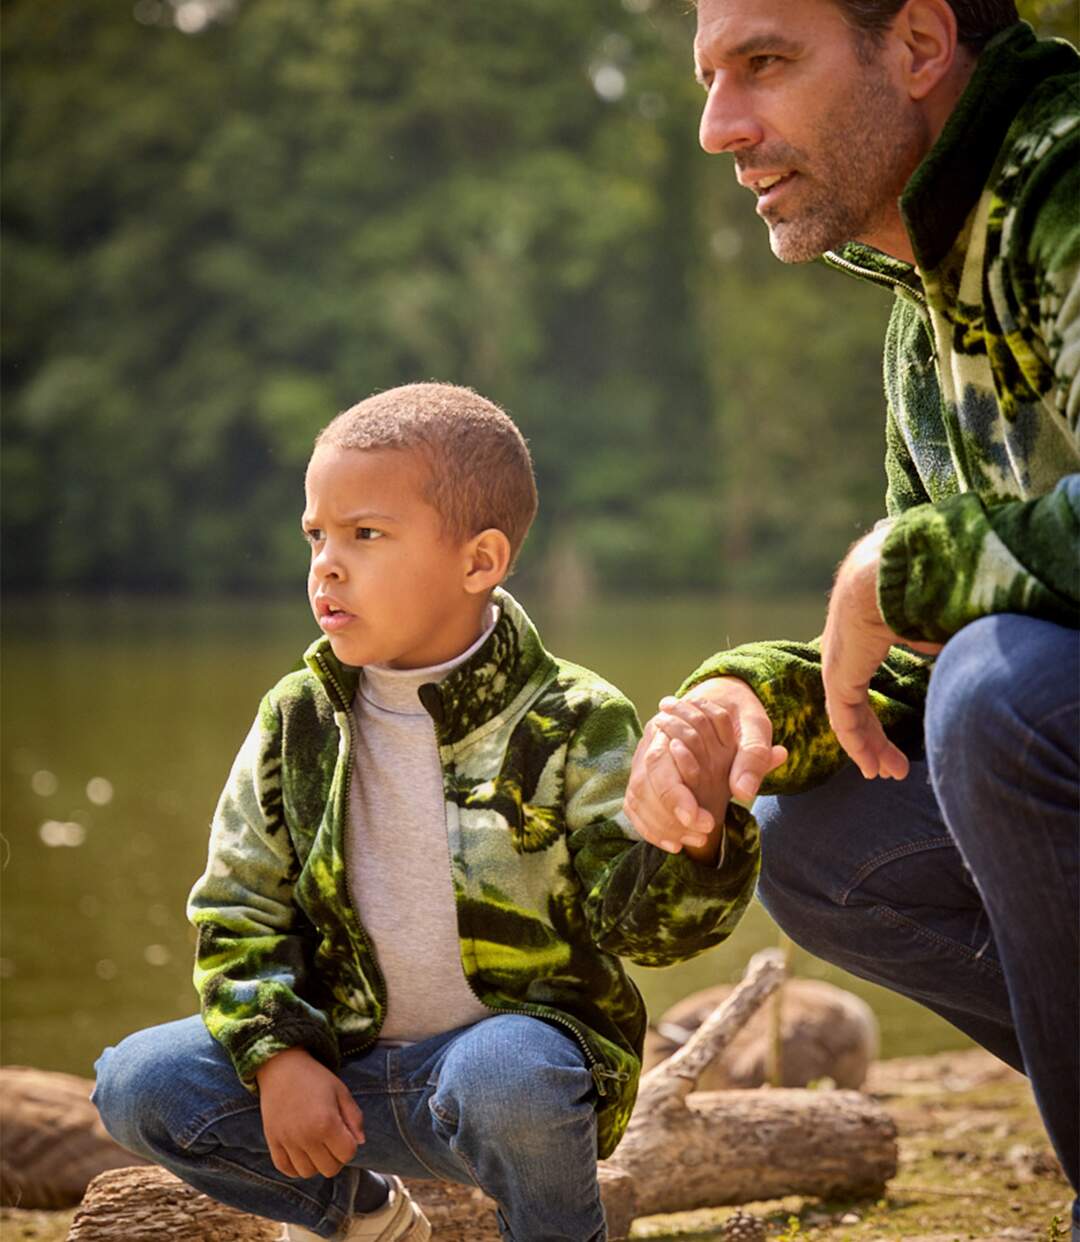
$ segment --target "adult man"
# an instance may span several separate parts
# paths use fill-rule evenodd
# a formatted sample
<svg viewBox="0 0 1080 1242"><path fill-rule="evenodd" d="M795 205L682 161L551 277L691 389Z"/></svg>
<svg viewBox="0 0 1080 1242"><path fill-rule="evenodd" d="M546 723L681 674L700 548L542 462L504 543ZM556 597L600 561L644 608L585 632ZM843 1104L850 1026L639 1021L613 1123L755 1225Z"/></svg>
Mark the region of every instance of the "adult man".
<svg viewBox="0 0 1080 1242"><path fill-rule="evenodd" d="M887 519L851 549L839 569L820 643L754 643L708 659L650 723L635 761L626 810L644 837L673 851L695 842L732 797L752 799L763 834L761 899L796 941L823 957L923 1002L1029 1076L1051 1139L1075 1188L1078 1182L1078 743L1080 739L1080 376L1080 116L1076 52L1065 43L1038 42L1008 0L699 0L695 64L707 97L699 133L706 152L732 152L739 182L753 190L775 254L788 263L816 257L894 291L896 299L885 343ZM738 740L729 778L710 779L725 714Z"/></svg>

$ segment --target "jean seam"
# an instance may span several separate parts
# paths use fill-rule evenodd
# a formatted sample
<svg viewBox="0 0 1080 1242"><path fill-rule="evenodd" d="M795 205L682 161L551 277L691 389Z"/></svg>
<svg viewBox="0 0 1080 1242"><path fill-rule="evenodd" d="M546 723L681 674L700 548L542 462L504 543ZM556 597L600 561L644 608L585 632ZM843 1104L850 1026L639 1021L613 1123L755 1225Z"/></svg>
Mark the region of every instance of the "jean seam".
<svg viewBox="0 0 1080 1242"><path fill-rule="evenodd" d="M482 1185L470 1160L461 1152L455 1150L447 1140L446 1145L451 1152L461 1163L477 1188L491 1197L490 1192ZM438 1108L433 1097L428 1103L428 1108L435 1118L445 1125L453 1125L456 1130L458 1122L451 1123L446 1117L443 1111ZM426 1167L431 1168L419 1156L418 1157ZM434 1173L434 1176L441 1178L442 1174Z"/></svg>
<svg viewBox="0 0 1080 1242"><path fill-rule="evenodd" d="M241 1164L229 1160L219 1155L209 1154L199 1158L206 1164L239 1179L254 1183L260 1188L282 1195L299 1207L316 1209L320 1214L320 1220L328 1217L337 1228L342 1227L348 1219L348 1215L343 1213L332 1203L325 1205L303 1191L289 1184L265 1176Z"/></svg>
<svg viewBox="0 0 1080 1242"><path fill-rule="evenodd" d="M906 844L895 848L869 860L860 867L840 896L839 904L845 906L849 905L849 899L856 888L872 873L888 863L913 854L947 847L956 848L955 842L949 834L941 837Z"/></svg>
<svg viewBox="0 0 1080 1242"><path fill-rule="evenodd" d="M259 1105L245 1102L243 1106L223 1111L214 1111L200 1114L190 1122L188 1126L177 1135L177 1144L183 1151L189 1151L203 1133L213 1125L247 1112L261 1112Z"/></svg>
<svg viewBox="0 0 1080 1242"><path fill-rule="evenodd" d="M999 963L959 942L941 935L900 913L888 905L880 904L870 907L871 912L877 913L886 920L894 923L914 932L937 946L958 952L970 965L986 970L998 978L1004 978L1004 972Z"/></svg>

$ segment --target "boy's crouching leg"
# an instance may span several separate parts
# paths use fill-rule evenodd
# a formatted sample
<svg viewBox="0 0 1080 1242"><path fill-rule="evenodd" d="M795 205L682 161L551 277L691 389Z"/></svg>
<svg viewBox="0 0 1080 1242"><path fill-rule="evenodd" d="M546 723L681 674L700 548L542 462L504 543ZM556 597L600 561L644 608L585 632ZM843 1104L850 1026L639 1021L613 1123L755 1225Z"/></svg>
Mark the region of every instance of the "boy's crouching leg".
<svg viewBox="0 0 1080 1242"><path fill-rule="evenodd" d="M104 1051L96 1065L97 1080L92 1098L110 1135L125 1148L158 1164L210 1197L239 1209L274 1220L295 1222L328 1237L341 1228L350 1215L358 1170L347 1167L334 1179L289 1180L274 1168L265 1140L258 1098L243 1087L223 1049L212 1038L198 1016L139 1031Z"/></svg>
<svg viewBox="0 0 1080 1242"><path fill-rule="evenodd" d="M596 1172L596 1126L593 1083L584 1053L572 1036L546 1022L523 1015L502 1015L479 1022L461 1032L445 1055L430 1105L436 1132L477 1182L499 1205L502 1235L513 1242L530 1242L541 1238L551 1242L602 1242L606 1235Z"/></svg>

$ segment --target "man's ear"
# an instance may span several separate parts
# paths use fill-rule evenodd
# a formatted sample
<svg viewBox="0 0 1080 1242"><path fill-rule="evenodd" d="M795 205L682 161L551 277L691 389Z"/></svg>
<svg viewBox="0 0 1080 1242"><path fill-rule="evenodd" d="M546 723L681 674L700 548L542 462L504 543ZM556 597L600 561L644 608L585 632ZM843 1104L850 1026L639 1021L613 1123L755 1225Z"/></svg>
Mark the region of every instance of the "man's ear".
<svg viewBox="0 0 1080 1242"><path fill-rule="evenodd" d="M909 0L897 15L888 33L899 55L901 72L908 95L913 100L923 100L949 75L956 61L959 46L956 15L947 0Z"/></svg>
<svg viewBox="0 0 1080 1242"><path fill-rule="evenodd" d="M510 543L505 533L497 528L488 528L473 537L466 546L466 568L464 586L467 593L474 594L489 592L505 578L509 569L511 557Z"/></svg>

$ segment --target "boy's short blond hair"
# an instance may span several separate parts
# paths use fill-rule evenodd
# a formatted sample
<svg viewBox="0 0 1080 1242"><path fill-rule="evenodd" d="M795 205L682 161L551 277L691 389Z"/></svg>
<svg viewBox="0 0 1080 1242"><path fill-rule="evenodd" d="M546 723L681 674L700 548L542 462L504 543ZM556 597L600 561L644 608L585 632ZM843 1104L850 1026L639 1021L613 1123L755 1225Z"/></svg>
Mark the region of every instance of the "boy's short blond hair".
<svg viewBox="0 0 1080 1242"><path fill-rule="evenodd" d="M337 415L317 436L314 447L329 445L343 448L415 450L422 455L430 475L424 498L440 514L447 536L461 543L487 528L499 529L509 538L512 564L536 514L538 501L530 454L522 434L504 411L469 388L445 383L427 382L401 386L371 396Z"/></svg>

